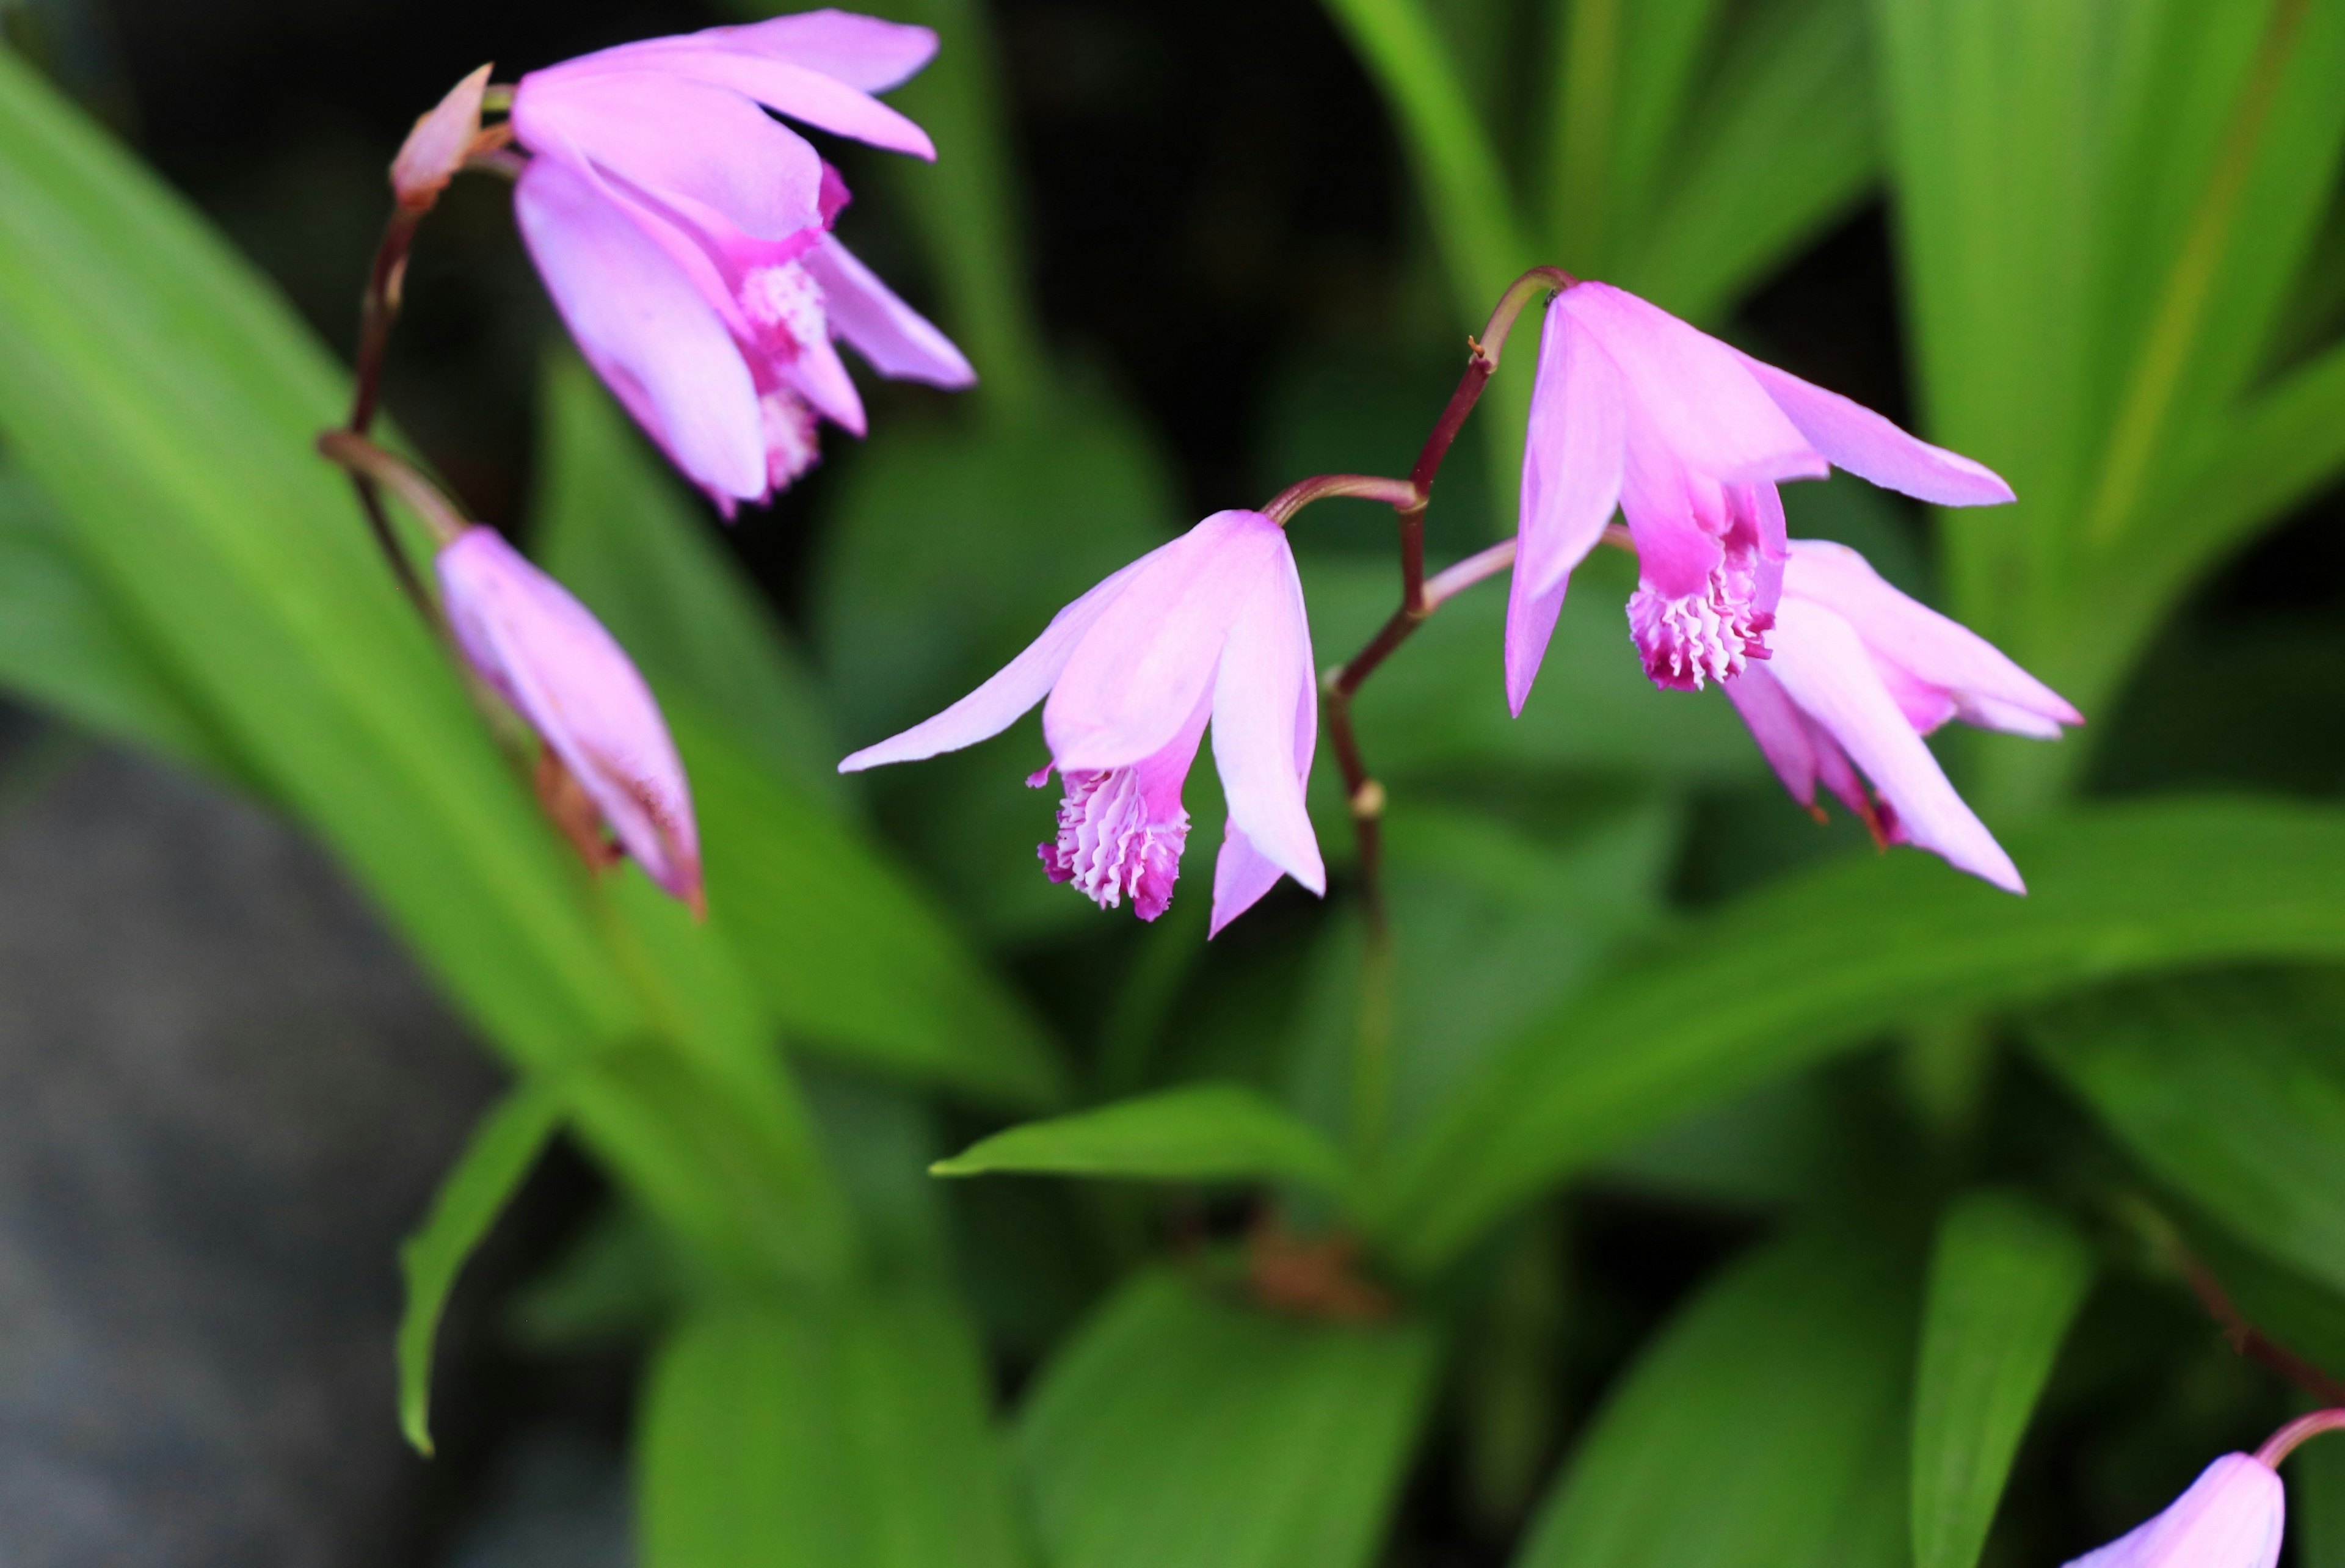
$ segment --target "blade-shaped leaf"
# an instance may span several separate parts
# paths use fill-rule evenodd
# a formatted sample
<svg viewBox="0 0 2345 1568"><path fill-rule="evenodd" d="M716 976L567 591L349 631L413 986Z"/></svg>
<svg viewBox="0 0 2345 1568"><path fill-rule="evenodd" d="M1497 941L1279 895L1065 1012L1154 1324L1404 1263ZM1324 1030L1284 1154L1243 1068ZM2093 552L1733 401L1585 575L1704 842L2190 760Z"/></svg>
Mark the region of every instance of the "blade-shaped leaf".
<svg viewBox="0 0 2345 1568"><path fill-rule="evenodd" d="M1871 1237L1836 1232L1798 1234L1737 1265L1680 1314L1633 1366L1567 1466L1517 1562L1524 1568L1665 1568L1698 1562L1717 1568L1900 1568L1906 1388L1911 1365L1913 1281L1902 1253Z"/></svg>
<svg viewBox="0 0 2345 1568"><path fill-rule="evenodd" d="M132 638L73 551L70 538L46 501L25 477L0 468L0 684L94 732L138 744L230 778L241 773L201 710L189 702L164 666Z"/></svg>
<svg viewBox="0 0 2345 1568"><path fill-rule="evenodd" d="M1282 1320L1213 1300L1179 1278L1152 1272L1136 1279L1102 1309L1044 1372L1019 1421L1019 1442L1047 1558L1058 1568L1363 1568L1372 1561L1431 1390L1436 1343L1421 1324L1349 1328Z"/></svg>
<svg viewBox="0 0 2345 1568"><path fill-rule="evenodd" d="M939 1176L970 1176L991 1173L1059 1174L1194 1181L1293 1181L1339 1192L1348 1179L1342 1158L1318 1131L1250 1088L1230 1084L1200 1084L1179 1087L1066 1117L1010 1128L930 1168Z"/></svg>
<svg viewBox="0 0 2345 1568"><path fill-rule="evenodd" d="M814 683L770 609L714 538L714 514L687 501L609 396L584 366L566 353L551 360L542 384L543 424L532 545L538 562L565 583L603 621L664 697L681 696L722 723L744 748L819 799L841 799L837 745Z"/></svg>
<svg viewBox="0 0 2345 1568"><path fill-rule="evenodd" d="M984 1098L1027 1108L1054 1104L1063 1092L1061 1076L1038 1022L1008 988L990 975L923 895L840 819L760 765L695 710L678 703L668 714L691 774L706 853L712 918L794 1042L911 1077L946 1082Z"/></svg>
<svg viewBox="0 0 2345 1568"><path fill-rule="evenodd" d="M584 917L578 874L485 732L438 647L398 593L340 479L310 449L315 432L339 420L342 379L279 300L172 196L85 121L14 56L0 50L0 422L15 463L41 486L72 530L75 551L134 635L178 677L274 797L300 812L348 862L475 1017L518 1061L544 1067L633 1027L637 1009Z"/></svg>
<svg viewBox="0 0 2345 1568"><path fill-rule="evenodd" d="M535 1164L560 1121L560 1097L540 1086L525 1085L513 1091L482 1120L459 1160L442 1182L422 1228L401 1246L401 1261L407 1293L397 1339L401 1423L409 1442L427 1457L433 1452L429 1423L432 1360L441 1318L461 1270Z"/></svg>
<svg viewBox="0 0 2345 1568"><path fill-rule="evenodd" d="M2248 1241L2334 1290L2345 1290L2345 1042L2331 997L2299 990L2274 976L2169 981L2046 1009L2028 1027L2039 1051L2147 1170Z"/></svg>
<svg viewBox="0 0 2345 1568"><path fill-rule="evenodd" d="M1730 41L1727 67L1683 132L1685 144L1642 231L1617 270L1620 282L1674 312L1700 321L1716 318L1745 289L1858 204L1879 169L1868 25L1863 0L1802 0L1760 9Z"/></svg>
<svg viewBox="0 0 2345 1568"><path fill-rule="evenodd" d="M683 1324L661 1349L649 1377L636 1457L643 1561L652 1568L1018 1568L1031 1559L1012 1500L1005 1445L989 1421L986 1375L970 1329L949 1298L925 1289L856 1295L841 1300L785 1300L710 1307Z"/></svg>
<svg viewBox="0 0 2345 1568"><path fill-rule="evenodd" d="M1405 1152L1379 1225L1406 1259L1429 1266L1454 1255L1506 1209L1552 1181L1670 1119L1912 1019L2044 997L2083 984L2183 963L2259 957L2332 957L2345 951L2345 905L2334 894L2345 873L2345 818L2329 811L2273 804L2180 801L2099 809L2009 839L2032 884L2029 896L2013 899L1911 852L1834 863L1763 889L1677 933L1668 945L1516 1040L1430 1133Z"/></svg>
<svg viewBox="0 0 2345 1568"><path fill-rule="evenodd" d="M1975 1568L2023 1433L2091 1281L2094 1259L2083 1240L2058 1217L2015 1195L1990 1192L1967 1197L1949 1209L1941 1223L1928 1280L1913 1415L1912 1524L1914 1568Z"/></svg>

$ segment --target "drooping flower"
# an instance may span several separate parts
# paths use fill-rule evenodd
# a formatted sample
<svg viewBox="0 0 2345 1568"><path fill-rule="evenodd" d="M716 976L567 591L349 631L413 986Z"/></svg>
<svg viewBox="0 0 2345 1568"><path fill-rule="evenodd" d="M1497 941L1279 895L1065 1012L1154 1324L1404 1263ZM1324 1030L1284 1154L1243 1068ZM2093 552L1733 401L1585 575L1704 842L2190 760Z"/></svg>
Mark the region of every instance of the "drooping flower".
<svg viewBox="0 0 2345 1568"><path fill-rule="evenodd" d="M1652 680L1662 686L1692 691L1767 657L1786 541L1777 481L1822 476L1833 466L1942 506L2010 501L2010 488L1979 463L1920 441L1855 403L1750 358L1622 289L1584 281L1558 292L1546 311L1530 413L1507 641L1508 702L1519 714L1547 646L1573 570L1597 542L1617 506L1639 555L1640 584L1628 605L1632 635Z"/></svg>
<svg viewBox="0 0 2345 1568"><path fill-rule="evenodd" d="M458 646L478 675L531 724L561 770L541 770L541 790L560 823L575 829L563 797L574 784L629 854L664 890L698 908L702 898L702 871L695 824L685 774L656 703L629 658L602 624L562 586L514 551L496 531L475 525L440 550L436 562L446 618Z"/></svg>
<svg viewBox="0 0 2345 1568"><path fill-rule="evenodd" d="M833 342L842 338L884 375L955 389L974 383L974 372L954 344L879 281L828 232L848 195L844 182L804 138L766 115L766 108L825 130L932 160L935 151L920 127L870 96L917 73L936 49L929 30L828 10L616 46L524 76L515 89L510 120L517 142L533 155L516 187L516 217L542 278L586 358L639 423L729 517L736 501L763 502L817 460L817 416L864 434L864 408Z"/></svg>
<svg viewBox="0 0 2345 1568"><path fill-rule="evenodd" d="M2216 1459L2183 1494L2162 1512L2123 1536L2074 1560L2064 1568L2273 1568L2279 1552L2285 1516L2285 1492L2276 1472L2259 1458L2234 1452Z"/></svg>
<svg viewBox="0 0 2345 1568"><path fill-rule="evenodd" d="M1317 738L1315 679L1299 579L1284 531L1262 512L1227 510L1117 572L1062 610L1032 644L978 689L933 718L842 761L840 772L919 759L966 747L998 733L1047 696L1042 724L1051 761L1027 781L1040 788L1056 769L1063 781L1056 838L1038 850L1051 881L1069 882L1106 909L1130 899L1141 919L1154 920L1169 905L1189 826L1181 792L1208 723L1229 813L1216 868L1211 930L1216 933L1287 875L1315 893L1325 893L1325 871L1303 793Z"/></svg>
<svg viewBox="0 0 2345 1568"><path fill-rule="evenodd" d="M1865 820L1883 842L1912 843L2009 892L2025 891L2008 856L1954 789L1922 738L1953 717L1980 726L2049 740L2083 720L2071 705L1975 633L1903 594L1882 579L1857 551L1834 542L1790 541L1767 662L1727 676L1722 685L1792 798L1813 811L1819 784Z"/></svg>

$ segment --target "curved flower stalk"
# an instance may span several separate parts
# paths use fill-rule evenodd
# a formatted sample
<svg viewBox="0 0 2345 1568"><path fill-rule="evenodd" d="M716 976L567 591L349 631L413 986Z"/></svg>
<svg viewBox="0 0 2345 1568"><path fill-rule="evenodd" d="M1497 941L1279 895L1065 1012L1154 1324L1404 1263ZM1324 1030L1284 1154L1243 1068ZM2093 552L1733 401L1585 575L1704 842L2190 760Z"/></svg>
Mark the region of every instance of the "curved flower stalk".
<svg viewBox="0 0 2345 1568"><path fill-rule="evenodd" d="M1912 843L2009 892L2025 891L2013 862L1954 789L1922 738L1951 720L2043 739L2058 739L2064 725L2084 722L2070 704L1970 630L1911 599L1883 580L1857 551L1835 542L1789 541L1771 636L1771 657L1726 676L1721 684L1792 798L1814 813L1819 784L1865 820L1882 843Z"/></svg>
<svg viewBox="0 0 2345 1568"><path fill-rule="evenodd" d="M1223 511L1116 573L1063 609L1032 644L978 689L930 720L844 759L840 772L921 759L966 747L998 733L1047 696L1042 723L1051 761L1027 781L1041 788L1055 768L1063 782L1056 840L1039 846L1046 874L1112 909L1128 897L1141 919L1154 920L1169 905L1190 824L1181 793L1208 723L1230 813L1216 865L1211 930L1216 934L1285 875L1324 895L1325 868L1304 801L1318 727L1315 674L1299 578L1282 527L1261 511Z"/></svg>
<svg viewBox="0 0 2345 1568"><path fill-rule="evenodd" d="M596 815L658 886L699 910L703 905L702 869L693 807L684 770L655 698L624 652L599 622L563 587L518 554L494 529L467 527L438 552L436 564L449 630L472 669L532 725L558 765L541 764L538 784L551 814L594 861L614 858L598 838Z"/></svg>
<svg viewBox="0 0 2345 1568"><path fill-rule="evenodd" d="M1605 283L1579 281L1556 293L1545 318L1530 413L1506 650L1508 703L1519 714L1552 632L1572 571L1599 541L1616 507L1623 515L1639 559L1639 585L1627 607L1632 633L1650 676L1661 686L1687 691L1734 677L1768 654L1787 546L1777 481L1822 477L1833 466L1938 505L1984 505L2014 500L2005 481L1974 461L1921 441L1855 403L1750 358L1634 296Z"/></svg>
<svg viewBox="0 0 2345 1568"><path fill-rule="evenodd" d="M935 156L926 133L870 95L899 84L926 65L937 44L929 30L828 10L616 46L526 75L513 91L510 129L532 157L516 183L516 218L536 267L587 360L671 460L729 516L738 501L763 502L817 460L817 417L862 435L866 414L833 340L843 339L884 375L956 389L976 379L958 348L885 286L828 232L848 192L810 144L765 112L925 159Z"/></svg>

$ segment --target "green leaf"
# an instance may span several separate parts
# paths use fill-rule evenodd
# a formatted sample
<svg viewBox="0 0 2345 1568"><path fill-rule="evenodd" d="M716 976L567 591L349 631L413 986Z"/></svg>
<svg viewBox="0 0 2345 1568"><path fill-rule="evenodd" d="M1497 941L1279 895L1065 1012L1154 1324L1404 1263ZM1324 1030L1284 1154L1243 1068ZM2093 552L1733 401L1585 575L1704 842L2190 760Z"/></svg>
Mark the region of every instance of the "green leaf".
<svg viewBox="0 0 2345 1568"><path fill-rule="evenodd" d="M340 419L344 379L277 298L173 197L10 55L0 51L0 423L14 463L48 495L71 530L74 551L132 637L173 673L272 796L303 815L354 871L468 1010L519 1064L545 1067L634 1027L639 1015L584 915L580 874L484 730L442 652L397 592L340 479L310 450L315 432Z"/></svg>
<svg viewBox="0 0 2345 1568"><path fill-rule="evenodd" d="M1901 1568L1906 1391L1912 1355L1912 1282L1900 1252L1866 1235L1809 1232L1771 1244L1706 1289L1635 1362L1575 1452L1518 1560L1520 1568L1669 1568L1693 1562L1717 1568Z"/></svg>
<svg viewBox="0 0 2345 1568"><path fill-rule="evenodd" d="M2176 801L2084 812L2007 840L2033 890L2014 899L1910 850L1837 862L1772 885L1678 931L1665 946L1516 1038L1436 1128L1405 1151L1378 1216L1380 1231L1413 1267L1437 1266L1529 1195L1674 1118L1911 1021L2034 1000L2100 980L2183 964L2252 958L2329 958L2345 952L2345 818L2331 811L2273 804Z"/></svg>
<svg viewBox="0 0 2345 1568"><path fill-rule="evenodd" d="M1317 1130L1247 1087L1228 1084L1199 1084L1175 1088L1066 1117L1016 1127L984 1138L961 1154L929 1168L939 1176L970 1176L992 1173L1058 1174L1187 1181L1293 1181L1340 1192L1348 1179L1342 1158Z"/></svg>
<svg viewBox="0 0 2345 1568"><path fill-rule="evenodd" d="M1727 65L1720 79L1703 94L1646 226L1616 270L1620 284L1690 319L1714 320L1750 288L1861 202L1879 170L1868 27L1863 0L1798 0L1761 8L1727 43Z"/></svg>
<svg viewBox="0 0 2345 1568"><path fill-rule="evenodd" d="M1373 1561L1432 1389L1436 1341L1421 1324L1349 1328L1284 1320L1215 1300L1172 1275L1150 1272L1132 1280L1093 1318L1043 1373L1019 1421L1018 1439L1047 1557L1055 1568L1365 1568Z"/></svg>
<svg viewBox="0 0 2345 1568"><path fill-rule="evenodd" d="M2055 1357L2087 1293L2095 1264L2090 1250L2066 1222L2023 1198L1993 1192L1972 1195L1950 1208L1941 1223L1929 1278L1913 1415L1912 1529L1914 1568L1975 1568L2023 1434L2052 1370Z"/></svg>
<svg viewBox="0 0 2345 1568"><path fill-rule="evenodd" d="M567 352L550 359L542 386L543 420L532 542L538 562L570 587L618 639L664 700L680 697L722 723L740 745L816 798L835 804L845 797L835 765L840 754L812 678L760 593L712 536L716 524L710 508L688 502L628 420L586 368Z"/></svg>
<svg viewBox="0 0 2345 1568"><path fill-rule="evenodd" d="M2169 981L2046 1009L2029 1020L2029 1036L2042 1055L2145 1168L2247 1241L2334 1290L2345 1290L2345 1041L2330 996L2297 990L2278 977L2259 976Z"/></svg>
<svg viewBox="0 0 2345 1568"><path fill-rule="evenodd" d="M647 1568L1018 1568L1032 1560L1012 1501L1005 1447L989 1421L986 1372L969 1325L947 1297L924 1289L828 1299L786 1299L712 1306L683 1324L662 1348L651 1370L636 1442L641 1551Z"/></svg>
<svg viewBox="0 0 2345 1568"><path fill-rule="evenodd" d="M985 968L923 893L848 824L754 760L692 707L673 703L668 716L693 783L707 869L711 919L795 1043L914 1079L947 1083L982 1099L1023 1108L1051 1106L1063 1098L1063 1081L1041 1027L1016 996Z"/></svg>
<svg viewBox="0 0 2345 1568"><path fill-rule="evenodd" d="M134 640L74 552L70 537L46 500L21 475L0 468L0 684L97 733L138 744L224 777L239 778L242 772L200 708L191 703L163 664Z"/></svg>
<svg viewBox="0 0 2345 1568"><path fill-rule="evenodd" d="M483 1118L456 1165L442 1182L423 1227L402 1245L400 1257L407 1292L397 1338L401 1424L410 1443L427 1457L434 1452L428 1421L433 1354L440 1320L461 1270L535 1164L560 1123L560 1097L541 1086L524 1085L508 1096Z"/></svg>
<svg viewBox="0 0 2345 1568"><path fill-rule="evenodd" d="M1562 264L1586 276L1610 277L1664 191L1667 158L1681 130L1688 97L1694 92L1721 7L1718 0L1568 0L1557 9L1558 66L1551 74L1548 103L1549 179L1543 215Z"/></svg>

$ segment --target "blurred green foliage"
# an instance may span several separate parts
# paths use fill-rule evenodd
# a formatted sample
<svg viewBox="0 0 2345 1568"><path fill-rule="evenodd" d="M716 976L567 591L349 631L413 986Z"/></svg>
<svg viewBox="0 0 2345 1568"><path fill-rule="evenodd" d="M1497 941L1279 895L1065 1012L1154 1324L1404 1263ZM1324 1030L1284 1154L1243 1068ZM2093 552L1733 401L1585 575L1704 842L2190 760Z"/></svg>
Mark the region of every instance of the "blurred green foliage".
<svg viewBox="0 0 2345 1568"><path fill-rule="evenodd" d="M2097 722L2058 748L1984 738L1954 759L2031 881L2014 901L1907 851L1873 858L1782 803L1723 701L1650 691L1620 632L1617 562L1584 572L1526 716L1502 711L1496 590L1450 604L1361 696L1362 737L1387 786L1394 968L1366 978L1342 803L1323 775L1312 804L1339 881L1325 909L1284 893L1207 947L1198 880L1154 929L1101 915L1036 874L1031 727L939 762L842 783L834 758L948 702L1025 642L1060 604L1183 521L1147 420L1039 330L994 36L979 0L896 0L944 37L939 62L898 96L942 155L881 185L985 383L952 406L907 400L838 466L792 632L576 363L549 359L531 547L621 636L656 688L690 767L708 855L710 918L698 926L631 872L594 883L575 868L394 587L310 436L338 416L340 374L249 266L15 56L0 70L0 683L81 728L155 749L295 814L339 855L518 1080L411 1244L401 1412L423 1443L433 1325L463 1262L557 1122L612 1178L614 1209L516 1311L535 1343L649 1342L635 1461L645 1560L662 1568L762 1563L1362 1568L1445 1506L1531 1568L2045 1558L2124 1528L2289 1403L2261 1375L2216 1376L2177 1260L2185 1245L2274 1336L2345 1371L2345 1051L2333 966L2345 957L2345 820L2288 703L2242 709L2225 683L2292 680L2345 642L2317 625L2188 670L2144 662L2211 572L2345 469L2340 0L1327 1L1390 106L1439 277L1422 312L1453 342L1532 261L1612 279L1722 331L1754 291L1870 201L1893 214L1920 422L2014 479L2020 506L1931 521L1933 551L1862 486L1796 487L1794 531L1848 540L2059 685ZM1274 486L1304 467L1401 468L1457 359L1406 333L1292 366L1258 439ZM2237 724L2263 795L2085 802L2104 713L2160 694ZM1328 663L1369 636L1395 592L1357 509L1323 507L1299 527L1315 645ZM1486 470L1444 480L1434 536L1461 551L1509 525L1529 353L1519 349L1480 413ZM2345 1553L2345 1471L2308 1455L2308 1562ZM1625 1212L1681 1276L1656 1290L1576 1238ZM2203 760L2148 725L2111 748L2114 776L2161 782ZM1373 1094L1357 1047L1368 985L1389 984ZM1203 772L1189 797L1205 845L1219 803ZM1687 1213L1718 1233L1672 1248Z"/></svg>

